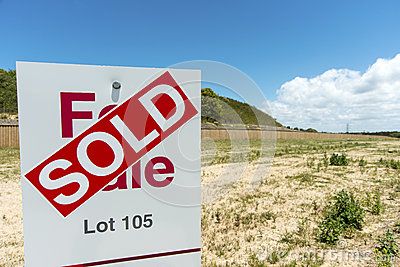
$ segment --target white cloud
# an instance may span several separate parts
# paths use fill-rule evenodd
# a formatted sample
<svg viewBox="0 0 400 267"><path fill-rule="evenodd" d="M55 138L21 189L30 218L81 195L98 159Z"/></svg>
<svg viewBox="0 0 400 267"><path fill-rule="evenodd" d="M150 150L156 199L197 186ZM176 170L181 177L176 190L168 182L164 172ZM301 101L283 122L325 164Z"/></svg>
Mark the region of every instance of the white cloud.
<svg viewBox="0 0 400 267"><path fill-rule="evenodd" d="M367 131L400 130L400 53L391 59L379 59L364 73L347 69L331 69L322 74L312 78L304 78L298 77L283 84L277 91L277 99L268 103L273 116L286 125L304 128L312 127L322 131L345 131L348 122L352 131Z"/></svg>

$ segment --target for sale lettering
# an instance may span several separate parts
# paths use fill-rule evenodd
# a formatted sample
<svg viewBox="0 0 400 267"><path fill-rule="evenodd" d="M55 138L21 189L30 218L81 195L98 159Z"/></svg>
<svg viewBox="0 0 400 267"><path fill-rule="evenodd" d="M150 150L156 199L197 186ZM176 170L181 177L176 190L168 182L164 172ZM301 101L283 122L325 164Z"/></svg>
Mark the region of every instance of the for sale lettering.
<svg viewBox="0 0 400 267"><path fill-rule="evenodd" d="M153 158L146 164L144 178L146 179L147 183L154 187L166 187L172 182L174 173L174 165L167 157L159 156ZM142 179L141 172L141 161L138 161L131 167L125 172L115 179L115 181L107 185L102 191L110 191L118 189L123 190L128 189L128 183L131 183L130 187L133 189L141 188ZM163 176L162 178L157 177L157 180L154 175Z"/></svg>
<svg viewBox="0 0 400 267"><path fill-rule="evenodd" d="M129 168L143 156L198 113L196 109L168 71L166 72L122 104L113 109L90 127L29 172L25 176L62 215L66 217L99 191ZM167 175L173 172L173 165L169 160L161 156L151 160L145 167L145 178L153 186L162 187L167 185L172 181L172 177ZM67 137L72 135L72 118L92 118L90 111L72 112L72 106L64 103L64 107L71 115L64 117L63 136ZM89 94L84 94L78 100L94 101L94 97ZM163 174L168 176L163 181L155 180L153 174ZM164 166L156 169L156 164Z"/></svg>

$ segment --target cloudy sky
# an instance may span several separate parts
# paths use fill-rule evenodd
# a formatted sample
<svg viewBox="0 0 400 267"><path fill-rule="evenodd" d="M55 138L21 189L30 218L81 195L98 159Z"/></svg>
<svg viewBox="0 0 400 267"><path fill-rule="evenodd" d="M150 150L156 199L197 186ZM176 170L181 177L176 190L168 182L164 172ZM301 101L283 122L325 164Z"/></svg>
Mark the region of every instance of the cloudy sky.
<svg viewBox="0 0 400 267"><path fill-rule="evenodd" d="M367 131L400 130L400 53L394 57L388 59L378 58L366 71L361 71L346 69L331 69L314 77L309 78L297 77L283 84L277 91L277 97L275 101L269 102L271 112L279 121L287 125L307 128L311 127L323 131L329 131L338 132L347 130L345 125L349 124L350 131Z"/></svg>

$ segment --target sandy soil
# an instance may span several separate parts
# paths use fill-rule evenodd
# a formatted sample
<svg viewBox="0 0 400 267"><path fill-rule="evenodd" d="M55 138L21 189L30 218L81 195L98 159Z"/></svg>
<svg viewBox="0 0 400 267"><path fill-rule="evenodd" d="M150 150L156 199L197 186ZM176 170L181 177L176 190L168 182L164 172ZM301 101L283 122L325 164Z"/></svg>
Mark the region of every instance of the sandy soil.
<svg viewBox="0 0 400 267"><path fill-rule="evenodd" d="M400 142L396 140L390 141L285 141L278 144L272 166L266 165L266 158L247 162L208 164L202 170L203 197L204 201L202 218L203 242L203 266L376 266L373 250L378 238L388 229L394 229L395 225L400 222L400 170L384 166L380 160L400 160ZM0 157L0 266L23 266L23 252L21 194L18 171L18 154L16 150L1 150ZM318 225L322 218L326 206L333 195L342 189L353 192L366 211L365 223L363 229L341 238L337 245L331 246L317 242ZM334 152L345 153L350 159L349 166L324 166L324 152L329 156ZM380 191L384 210L380 215L374 215L368 211L368 194ZM360 166L360 159L366 160L366 166ZM395 234L396 241L400 244L400 234ZM229 149L223 149L224 153L229 154Z"/></svg>
<svg viewBox="0 0 400 267"><path fill-rule="evenodd" d="M332 142L314 141L302 142L288 141L282 144L278 144L277 153L272 166L263 178L261 185L255 188L247 187L242 183L235 184L224 193L218 200L203 206L203 262L208 266L268 266L272 265L283 266L376 266L373 250L378 238L388 229L400 222L400 186L399 171L388 168L379 163L380 159L391 160L400 160L400 143L396 141L371 142L367 141ZM332 195L342 189L354 193L360 203L364 203L368 195L378 191L382 193L381 199L385 210L379 215L373 215L368 212L369 207L365 206L366 211L365 224L362 231L356 231L351 237L343 238L334 246L328 246L317 241L318 224L322 218L323 212ZM334 152L346 153L350 160L349 166L323 166L324 152L330 155ZM206 167L203 174L208 180L215 176L215 168L223 168L235 172L235 165ZM367 166L359 166L361 158L367 161Z"/></svg>
<svg viewBox="0 0 400 267"><path fill-rule="evenodd" d="M23 266L23 242L22 219L22 208L21 189L19 181L19 167L18 150L2 149L0 152L0 266Z"/></svg>

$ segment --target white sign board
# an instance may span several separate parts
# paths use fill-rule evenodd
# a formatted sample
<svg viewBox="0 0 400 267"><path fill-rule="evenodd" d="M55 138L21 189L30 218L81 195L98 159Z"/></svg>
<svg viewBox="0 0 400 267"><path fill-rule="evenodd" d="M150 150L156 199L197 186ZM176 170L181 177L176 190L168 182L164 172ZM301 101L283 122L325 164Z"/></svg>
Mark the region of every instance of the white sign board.
<svg viewBox="0 0 400 267"><path fill-rule="evenodd" d="M25 267L81 266L200 266L200 71L167 69L118 67L17 62L17 70L24 227Z"/></svg>

